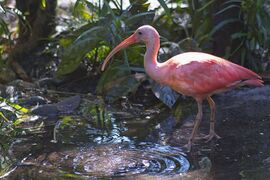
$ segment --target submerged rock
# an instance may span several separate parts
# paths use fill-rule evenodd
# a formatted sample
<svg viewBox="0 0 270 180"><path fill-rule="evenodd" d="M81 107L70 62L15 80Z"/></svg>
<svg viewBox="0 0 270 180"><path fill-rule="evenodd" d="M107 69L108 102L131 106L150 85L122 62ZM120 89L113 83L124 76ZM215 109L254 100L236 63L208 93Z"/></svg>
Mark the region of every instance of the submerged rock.
<svg viewBox="0 0 270 180"><path fill-rule="evenodd" d="M69 97L57 103L38 106L35 108L30 112L36 115L42 116L55 117L59 115L68 114L72 113L80 104L81 99L79 95L74 96L70 97Z"/></svg>

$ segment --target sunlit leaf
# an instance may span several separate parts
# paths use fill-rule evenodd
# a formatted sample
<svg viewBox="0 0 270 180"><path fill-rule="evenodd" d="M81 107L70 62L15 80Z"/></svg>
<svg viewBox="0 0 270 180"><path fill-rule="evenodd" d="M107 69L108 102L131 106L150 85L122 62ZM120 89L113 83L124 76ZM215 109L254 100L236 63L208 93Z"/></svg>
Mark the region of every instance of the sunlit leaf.
<svg viewBox="0 0 270 180"><path fill-rule="evenodd" d="M81 175L73 174L72 173L67 173L68 172L62 171L62 170L59 170L62 174L63 177L65 177L65 178L84 179L81 177ZM61 171L62 171L62 172Z"/></svg>
<svg viewBox="0 0 270 180"><path fill-rule="evenodd" d="M71 120L72 122L72 116L63 116L62 119L62 125L67 125Z"/></svg>
<svg viewBox="0 0 270 180"><path fill-rule="evenodd" d="M76 17L80 17L86 20L90 20L92 18L92 14L95 12L90 12L85 1L82 1L78 0L75 4L73 12L73 15Z"/></svg>
<svg viewBox="0 0 270 180"><path fill-rule="evenodd" d="M61 38L59 41L59 43L62 47L66 47L70 45L73 41L71 38Z"/></svg>
<svg viewBox="0 0 270 180"><path fill-rule="evenodd" d="M93 49L89 52L86 55L87 58L88 56L88 59L93 60L96 62L99 61L104 60L107 54L109 53L110 49L108 46L102 45L98 47Z"/></svg>
<svg viewBox="0 0 270 180"><path fill-rule="evenodd" d="M24 122L24 120L22 119L18 119L14 121L13 124L14 126L18 126L20 124Z"/></svg>
<svg viewBox="0 0 270 180"><path fill-rule="evenodd" d="M2 97L0 97L0 101L2 102L6 102L5 103L13 108L18 111L22 113L28 113L30 110L19 105L15 103L10 102Z"/></svg>
<svg viewBox="0 0 270 180"><path fill-rule="evenodd" d="M2 117L6 122L10 122L9 121L5 116L2 111L1 113L0 111L0 117Z"/></svg>
<svg viewBox="0 0 270 180"><path fill-rule="evenodd" d="M6 12L3 6L0 4L0 13L6 13Z"/></svg>
<svg viewBox="0 0 270 180"><path fill-rule="evenodd" d="M170 16L170 10L167 5L165 1L163 0L158 0L160 4L163 8L168 16Z"/></svg>
<svg viewBox="0 0 270 180"><path fill-rule="evenodd" d="M10 105L17 110L23 113L28 113L29 111L29 109L22 107L20 105L12 103L11 105L9 102L9 106Z"/></svg>
<svg viewBox="0 0 270 180"><path fill-rule="evenodd" d="M44 9L46 8L46 0L41 0L41 8Z"/></svg>

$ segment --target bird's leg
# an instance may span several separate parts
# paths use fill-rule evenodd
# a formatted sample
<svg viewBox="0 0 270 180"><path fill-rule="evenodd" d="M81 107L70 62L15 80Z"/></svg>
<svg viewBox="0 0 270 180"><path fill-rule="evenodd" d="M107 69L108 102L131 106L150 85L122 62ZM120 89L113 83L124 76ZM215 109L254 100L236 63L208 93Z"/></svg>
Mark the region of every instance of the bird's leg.
<svg viewBox="0 0 270 180"><path fill-rule="evenodd" d="M215 103L211 97L209 96L208 95L207 100L210 106L211 111L210 120L210 127L209 134L203 138L207 139L206 143L207 142L208 142L214 138L215 136L218 139L222 138L216 134L215 131L215 116L216 108Z"/></svg>
<svg viewBox="0 0 270 180"><path fill-rule="evenodd" d="M192 133L188 142L187 147L188 151L192 150L191 149L191 148L193 141L198 129L202 119L203 114L202 109L202 100L196 100L197 102L198 108L198 112L196 116L195 123L195 124L193 128Z"/></svg>

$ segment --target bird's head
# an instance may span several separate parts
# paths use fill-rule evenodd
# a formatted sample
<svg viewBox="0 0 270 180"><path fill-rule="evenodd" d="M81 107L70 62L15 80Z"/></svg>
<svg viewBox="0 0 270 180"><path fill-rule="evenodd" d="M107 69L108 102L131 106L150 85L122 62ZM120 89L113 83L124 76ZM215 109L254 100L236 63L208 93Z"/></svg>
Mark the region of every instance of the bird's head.
<svg viewBox="0 0 270 180"><path fill-rule="evenodd" d="M159 35L155 28L149 25L145 25L140 27L133 33L133 34L124 40L111 51L104 61L102 65L101 69L103 72L106 66L106 65L113 55L115 54L122 49L128 46L137 42L143 42L146 44L155 38L159 38Z"/></svg>

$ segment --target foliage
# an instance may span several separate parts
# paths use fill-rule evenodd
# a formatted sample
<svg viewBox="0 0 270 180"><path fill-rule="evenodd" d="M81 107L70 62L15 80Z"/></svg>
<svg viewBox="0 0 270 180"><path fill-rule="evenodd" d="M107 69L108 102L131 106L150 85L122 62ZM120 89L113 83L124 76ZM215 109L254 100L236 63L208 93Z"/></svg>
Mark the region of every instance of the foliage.
<svg viewBox="0 0 270 180"><path fill-rule="evenodd" d="M22 134L21 128L17 127L19 121L22 121L23 117L28 111L28 109L22 107L17 104L9 102L8 100L1 97L0 98L0 149L0 176L7 172L12 164L13 163L11 158L9 157L8 150L10 143L14 137L15 137L20 134Z"/></svg>
<svg viewBox="0 0 270 180"><path fill-rule="evenodd" d="M136 90L141 83L143 81L147 78L146 77L143 73L139 73L131 74L129 69L126 64L122 64L120 65L116 63L115 63L106 71L105 71L103 75L99 81L97 88L97 93L100 94L105 94L107 95L107 99L112 102L122 96L126 96L129 93L135 93Z"/></svg>
<svg viewBox="0 0 270 180"><path fill-rule="evenodd" d="M20 19L24 22L23 17L21 13L18 9L14 8L11 8L4 5L0 2L0 15L1 13L0 20L0 70L4 72L6 70L7 66L5 61L4 60L3 55L9 51L14 43L14 42L11 36L13 32L10 28L9 24L7 20L9 14L10 15L15 16ZM4 73L0 73L0 79L4 79L1 77L6 75L3 74L8 74L6 72ZM11 73L9 72L8 72L9 74ZM8 75L7 76L8 78Z"/></svg>
<svg viewBox="0 0 270 180"><path fill-rule="evenodd" d="M191 1L180 1L176 3L175 1L167 1L168 6L171 6L170 11L172 13L163 12L159 15L157 17L154 23L155 26L163 37L165 37L169 41L178 42L182 40L187 38L189 39L193 39L198 42L203 47L204 41L209 40L209 33L212 28L212 17L211 19L212 6L214 2L213 0L209 1L210 2L204 1L198 1L195 8L191 3Z"/></svg>
<svg viewBox="0 0 270 180"><path fill-rule="evenodd" d="M244 61L249 61L254 58L251 55L262 50L266 53L269 47L269 18L269 2L262 0L253 1L249 0L234 0L226 1L219 12L215 13L214 9L215 5L219 1L213 0L191 0L193 1L181 0L176 1L168 0L159 0L159 6L153 10L149 10L149 3L147 0L141 1L130 0L130 6L123 10L123 1L109 0L97 3L85 0L77 0L73 10L74 20L76 23L75 31L70 32L68 36L63 37L60 42L63 48L62 61L58 70L58 75L64 75L72 72L81 64L82 60L86 58L93 63L100 62L104 59L111 49L138 27L144 24L151 24L158 30L161 36L161 47L158 59L163 61L176 54L187 51L201 51L213 53L213 36L224 27L236 22L241 22L244 26L243 30L232 35L230 40L241 39L238 48L227 52L226 57L229 57L238 51L241 51L242 64L248 64ZM137 68L142 65L142 59L143 49L138 45L120 52L115 55L114 59L109 67L99 80L97 92L114 97L113 100L130 92L134 92L140 84L141 80L138 81L133 74L135 72L144 72L143 68ZM230 10L232 8L238 8L240 9L238 18L226 19L215 24L212 17L218 15ZM257 67L258 62L253 62L253 69L260 70ZM155 95L162 91L162 88L155 88ZM125 89L124 83L134 85ZM123 89L116 91L117 87Z"/></svg>
<svg viewBox="0 0 270 180"><path fill-rule="evenodd" d="M3 56L5 47L2 45L7 41L5 40L9 40L5 37L9 37L10 32L9 31L8 25L4 19L4 17L2 16L0 16L0 68L2 69L5 65L2 59L2 54ZM4 6L0 4L0 14L6 14L7 12L6 6L5 8Z"/></svg>
<svg viewBox="0 0 270 180"><path fill-rule="evenodd" d="M231 40L238 39L239 41L238 48L229 52L227 56L230 56L238 52L242 53L241 54L241 64L248 66L253 69L257 71L265 71L267 67L264 67L263 64L264 64L263 59L269 58L270 38L269 40L270 34L270 24L269 20L270 16L270 2L266 0L243 0L245 1L239 0L231 0L224 3L225 8L218 12L218 14L228 10L232 8L239 8L239 15L237 21L243 25L242 30L231 35ZM229 19L226 21L235 21L235 19Z"/></svg>
<svg viewBox="0 0 270 180"><path fill-rule="evenodd" d="M26 23L22 14L19 10L15 8L11 8L4 5L0 3L0 15L1 13L0 20L0 44L9 44L9 45L13 43L11 38L11 34L15 32L13 32L11 31L8 23L7 20L9 14L13 16L15 16L19 19L20 19L22 23L24 23L25 26L27 26L27 23Z"/></svg>
<svg viewBox="0 0 270 180"><path fill-rule="evenodd" d="M270 45L269 36L270 28L269 24L270 12L270 5L269 1L263 0L233 0L225 1L225 3L221 4L221 9L217 12L213 11L216 4L221 2L214 0L204 0L200 1L194 0L192 1L178 1L176 7L170 9L171 14L165 13L161 14L155 21L155 26L163 28L158 29L161 35L165 36L168 41L172 41L177 44L179 50L178 53L183 51L180 43L182 39L191 39L196 45L195 50L201 50L205 52L213 53L213 45L212 43L213 37L217 32L221 31L226 27L236 23L240 24L242 26L241 30L233 33L228 41L234 42L238 42L237 48L232 48L232 44L227 48L228 50L224 58L230 59L233 55L240 54L240 60L236 62L257 71L266 71L269 67L269 49ZM213 23L213 17L220 15L233 9L238 9L238 16L220 21L217 23ZM191 51L195 48L190 43L190 47L185 46L184 50ZM169 7L176 3L176 1L167 1L167 6Z"/></svg>
<svg viewBox="0 0 270 180"><path fill-rule="evenodd" d="M147 11L149 5L146 0L139 3L136 1L131 1L132 4L127 9L123 10L123 4L121 4L116 1L110 1L110 3L115 4L115 9L110 6L109 2L105 1L97 5L85 0L78 0L75 5L74 14L78 18L75 20L84 22L84 24L76 29L76 30L60 40L60 43L64 49L62 56L62 60L58 70L58 75L64 75L73 72L81 63L85 56L90 62L99 62L103 60L111 48L120 42L125 37L128 35L140 25L145 24L151 24L154 17L154 11ZM143 49L137 46L132 49L129 49L119 54L117 59L123 59L122 63L124 67L117 67L115 70L112 65L105 74L103 74L97 88L97 92L104 92L110 94L114 94L113 97L118 97L134 90L138 87L140 80L136 79L137 77L131 74L132 67L129 66L130 61L133 64L142 65L142 59ZM115 91L116 88L110 85L115 80L121 76L120 80L115 81L122 85L126 83L128 85L117 93L113 93L105 92L105 89ZM112 63L120 63L115 61Z"/></svg>
<svg viewBox="0 0 270 180"><path fill-rule="evenodd" d="M243 13L244 19L244 23L245 27L243 32L239 32L244 35L242 41L244 42L244 46L241 51L245 53L244 58L246 57L256 70L266 70L265 67L261 66L264 64L262 62L256 63L256 60L254 63L254 56L250 55L249 52L252 52L256 54L260 58L264 58L269 57L270 41L270 21L269 23L270 15L270 3L269 1L261 0L254 1L248 0L245 1L241 3L241 8Z"/></svg>
<svg viewBox="0 0 270 180"><path fill-rule="evenodd" d="M21 127L19 125L23 122L28 121L31 119L31 115L29 114L30 110L19 105L15 103L13 103L6 99L0 96L0 140L5 142L13 138L18 135L23 133L23 131Z"/></svg>
<svg viewBox="0 0 270 180"><path fill-rule="evenodd" d="M65 51L62 56L63 60L60 65L58 70L58 74L65 74L69 73L73 71L78 67L81 62L83 58L89 51L89 49L93 49L94 50L95 48L99 49L98 46L102 46L103 44L102 39L104 39L103 34L107 34L104 32L104 28L101 26L92 26L94 27L90 28L77 37L65 50Z"/></svg>
<svg viewBox="0 0 270 180"><path fill-rule="evenodd" d="M0 20L0 36L4 35L2 34L8 35L9 33L8 25L5 21L3 17L1 15ZM0 13L5 14L7 13L7 11L5 7L0 4Z"/></svg>
<svg viewBox="0 0 270 180"><path fill-rule="evenodd" d="M120 4L116 1L111 1L117 8L112 8L106 0L101 4L95 5L95 4L85 0L78 0L75 5L73 14L76 15L78 21L82 21L85 23L60 41L60 45L65 47L62 57L62 61L59 67L58 75L63 75L71 72L75 70L86 55L88 55L89 60L94 62L103 60L111 47L117 44L133 30L137 28L138 24L151 23L155 13L151 11L141 13L139 12L145 10L145 5L147 8L147 4L143 3L139 3L139 5L130 6L129 10L122 10L122 4ZM128 57L132 56L132 59L136 60L141 58L140 52L132 50L132 53L128 53ZM125 63L128 64L127 57L124 57ZM98 51L102 49L103 55Z"/></svg>
<svg viewBox="0 0 270 180"><path fill-rule="evenodd" d="M57 75L60 76L68 74L76 70L78 66L83 65L82 61L89 61L93 66L93 70L99 72L100 62L104 59L111 49L141 25L145 24L149 24L157 28L161 36L161 47L158 59L163 61L176 54L186 51L201 51L213 53L213 36L218 32L234 23L240 23L243 27L240 31L231 35L230 41L238 41L237 49L229 47L225 57L229 58L235 54L240 54L242 59L238 63L248 66L258 71L267 69L269 64L267 61L269 57L269 50L270 42L269 37L270 21L268 21L270 14L270 5L269 1L263 0L233 0L225 1L218 12L215 11L215 5L221 2L214 0L157 0L158 6L150 10L150 3L146 0L141 1L133 0L129 0L130 4L126 9L123 4L128 1L111 0L99 1L95 2L88 0L77 0L72 13L72 17L67 34L60 35L59 43L62 48L61 54L61 62L58 68ZM98 84L97 92L109 95L117 96L124 95L135 91L142 81L137 79L133 74L137 72L144 72L142 66L144 49L139 44L118 53L114 58L106 73L103 73ZM212 18L234 8L239 9L239 16L216 23ZM1 15L0 20L0 41L3 41L3 37L10 39L11 33L5 19ZM9 13L13 13L19 18L23 20L24 18L18 10L6 7L0 3L0 12L4 14ZM115 88L110 85L118 82L118 86L123 88L116 93ZM40 5L43 9L47 5L45 0L40 0ZM126 82L134 86L125 89L123 85ZM0 45L0 55L4 53L4 47ZM4 67L6 64L0 61L0 67ZM9 39L8 43L13 43ZM116 67L117 64L121 66Z"/></svg>

